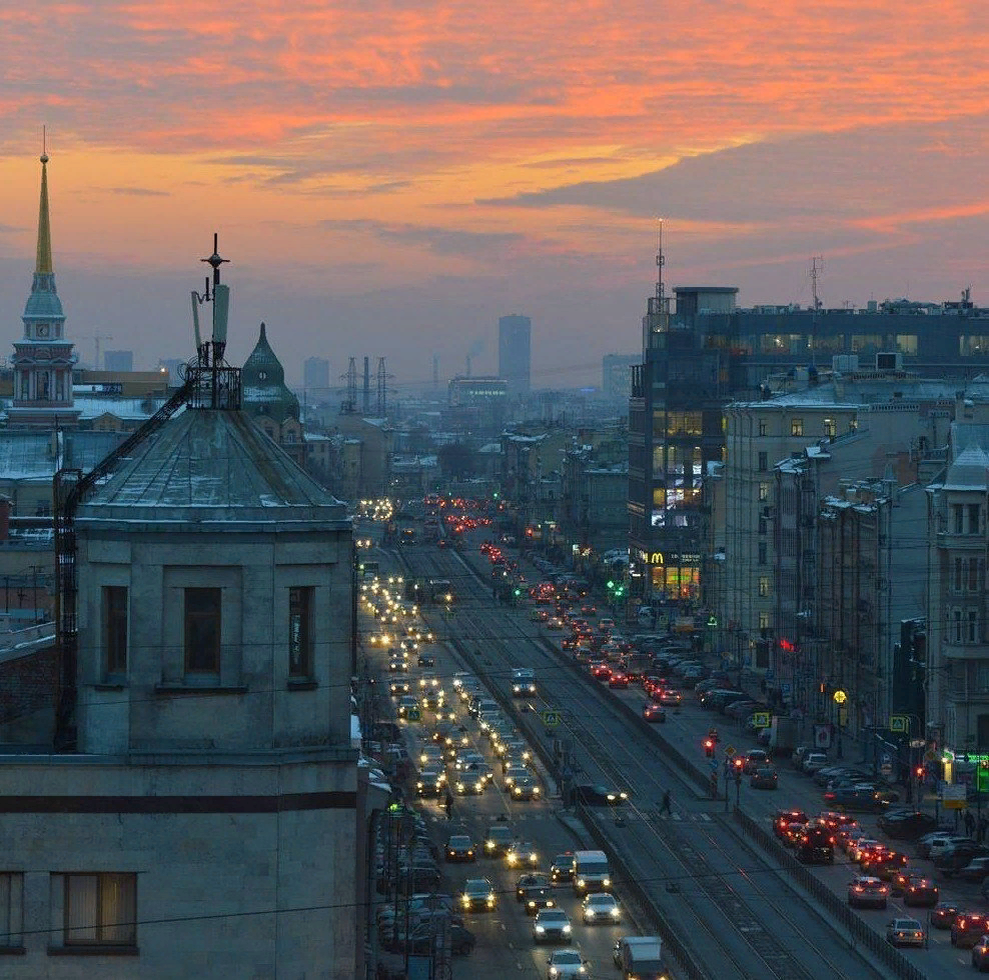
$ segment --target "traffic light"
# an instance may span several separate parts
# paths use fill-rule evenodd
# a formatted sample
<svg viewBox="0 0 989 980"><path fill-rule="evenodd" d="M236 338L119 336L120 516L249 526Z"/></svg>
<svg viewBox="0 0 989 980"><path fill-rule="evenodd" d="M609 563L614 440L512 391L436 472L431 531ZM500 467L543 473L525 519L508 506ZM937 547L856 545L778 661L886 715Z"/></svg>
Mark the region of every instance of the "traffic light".
<svg viewBox="0 0 989 980"><path fill-rule="evenodd" d="M915 770L915 775L918 780L922 780L924 776L924 768L922 765L918 765Z"/></svg>
<svg viewBox="0 0 989 980"><path fill-rule="evenodd" d="M705 757L709 758L713 758L715 745L714 740L709 737L704 740Z"/></svg>

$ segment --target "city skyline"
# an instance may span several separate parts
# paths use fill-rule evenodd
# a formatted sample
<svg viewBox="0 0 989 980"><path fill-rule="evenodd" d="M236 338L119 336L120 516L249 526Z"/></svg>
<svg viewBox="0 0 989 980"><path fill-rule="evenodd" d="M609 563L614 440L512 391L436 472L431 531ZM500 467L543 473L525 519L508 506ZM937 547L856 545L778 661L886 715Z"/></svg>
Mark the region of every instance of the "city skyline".
<svg viewBox="0 0 989 980"><path fill-rule="evenodd" d="M109 338L103 348L134 349L136 368L193 352L187 300L216 229L237 300L231 312L231 359L245 360L263 319L294 384L307 356L327 357L335 378L353 357L385 357L400 386L427 384L438 353L443 377L497 369L497 318L516 309L533 318L533 387L595 384L604 353L639 349L640 319L655 276L656 215L666 218L667 283L737 285L741 304L810 302L809 257L824 255L819 291L826 306L903 296L932 301L955 299L969 285L976 304L986 304L986 209L982 164L988 73L979 58L983 28L974 2L897 11L895 31L880 0L821 11L786 4L767 14L759 3L676 5L664 14L662 45L653 43L655 9L642 3L607 8L540 5L484 11L464 4L290 4L275 13L231 2L207 14L193 4L101 5L99 16L69 6L0 12L5 38L5 126L0 148L0 287L7 352L17 337L33 266L42 124L49 130L53 249L68 335L87 358L97 334Z"/></svg>

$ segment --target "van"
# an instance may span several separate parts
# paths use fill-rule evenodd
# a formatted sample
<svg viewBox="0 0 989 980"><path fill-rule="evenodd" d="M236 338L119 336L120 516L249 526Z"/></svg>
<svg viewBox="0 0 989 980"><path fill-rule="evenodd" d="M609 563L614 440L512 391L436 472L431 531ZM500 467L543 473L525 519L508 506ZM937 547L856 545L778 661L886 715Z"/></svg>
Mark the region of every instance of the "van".
<svg viewBox="0 0 989 980"><path fill-rule="evenodd" d="M581 895L597 891L611 891L611 882L607 859L603 850L582 850L574 853L573 860L573 888L575 893Z"/></svg>
<svg viewBox="0 0 989 980"><path fill-rule="evenodd" d="M613 952L613 962L622 972L623 980L665 980L667 975L662 967L661 960L662 943L659 937L651 936L649 937L622 937L616 941Z"/></svg>

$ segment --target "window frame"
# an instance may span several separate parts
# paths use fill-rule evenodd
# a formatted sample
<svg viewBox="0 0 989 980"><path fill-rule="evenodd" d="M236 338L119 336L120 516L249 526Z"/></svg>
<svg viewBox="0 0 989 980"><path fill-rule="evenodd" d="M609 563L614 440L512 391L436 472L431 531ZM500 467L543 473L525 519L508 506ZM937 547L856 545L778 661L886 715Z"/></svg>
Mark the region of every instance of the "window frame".
<svg viewBox="0 0 989 980"><path fill-rule="evenodd" d="M758 465L757 467L759 472L768 472L768 451L758 451Z"/></svg>
<svg viewBox="0 0 989 980"><path fill-rule="evenodd" d="M137 949L137 874L133 872L86 871L86 872L61 872L62 910L61 936L62 948L73 951L103 948L112 949ZM96 922L84 926L72 924L73 882L81 889L84 879L95 879L96 888L95 905ZM106 921L107 904L113 899L106 896L105 889L114 883L122 888L120 904L130 906L126 911L127 917L114 922ZM108 937L107 932L113 930L128 931L123 938ZM93 930L94 938L80 938L78 934L81 929ZM76 901L83 902L83 897L77 894Z"/></svg>
<svg viewBox="0 0 989 980"><path fill-rule="evenodd" d="M762 598L766 598L771 596L771 580L769 576L760 576L758 579L758 595Z"/></svg>
<svg viewBox="0 0 989 980"><path fill-rule="evenodd" d="M0 950L24 950L24 872L5 871L0 873Z"/></svg>
<svg viewBox="0 0 989 980"><path fill-rule="evenodd" d="M208 587L186 587L183 591L183 641L184 671L185 675L199 678L210 677L219 678L221 669L222 629L222 588ZM213 631L212 656L208 663L199 664L200 645L193 634L203 627L211 626ZM190 599L204 599L208 596L211 600L208 608L190 609Z"/></svg>
<svg viewBox="0 0 989 980"><path fill-rule="evenodd" d="M792 418L790 421L790 429L791 437L804 437L804 422L803 418Z"/></svg>
<svg viewBox="0 0 989 980"><path fill-rule="evenodd" d="M299 680L310 680L314 676L314 642L315 586L290 586L288 600L289 610L288 647L288 670L290 679ZM297 624L299 632L297 643L295 631ZM294 655L297 647L299 651L299 656Z"/></svg>
<svg viewBox="0 0 989 980"><path fill-rule="evenodd" d="M104 585L101 591L102 615L103 665L104 676L126 676L128 667L129 590L126 586Z"/></svg>

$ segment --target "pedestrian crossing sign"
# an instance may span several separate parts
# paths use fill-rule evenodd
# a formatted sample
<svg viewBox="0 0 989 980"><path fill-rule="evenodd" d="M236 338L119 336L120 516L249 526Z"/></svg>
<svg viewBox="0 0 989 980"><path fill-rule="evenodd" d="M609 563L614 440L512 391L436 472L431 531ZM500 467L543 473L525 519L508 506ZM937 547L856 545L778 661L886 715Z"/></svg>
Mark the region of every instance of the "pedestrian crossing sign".
<svg viewBox="0 0 989 980"><path fill-rule="evenodd" d="M560 723L560 712L553 710L545 710L541 712L542 721L546 727L557 727Z"/></svg>

